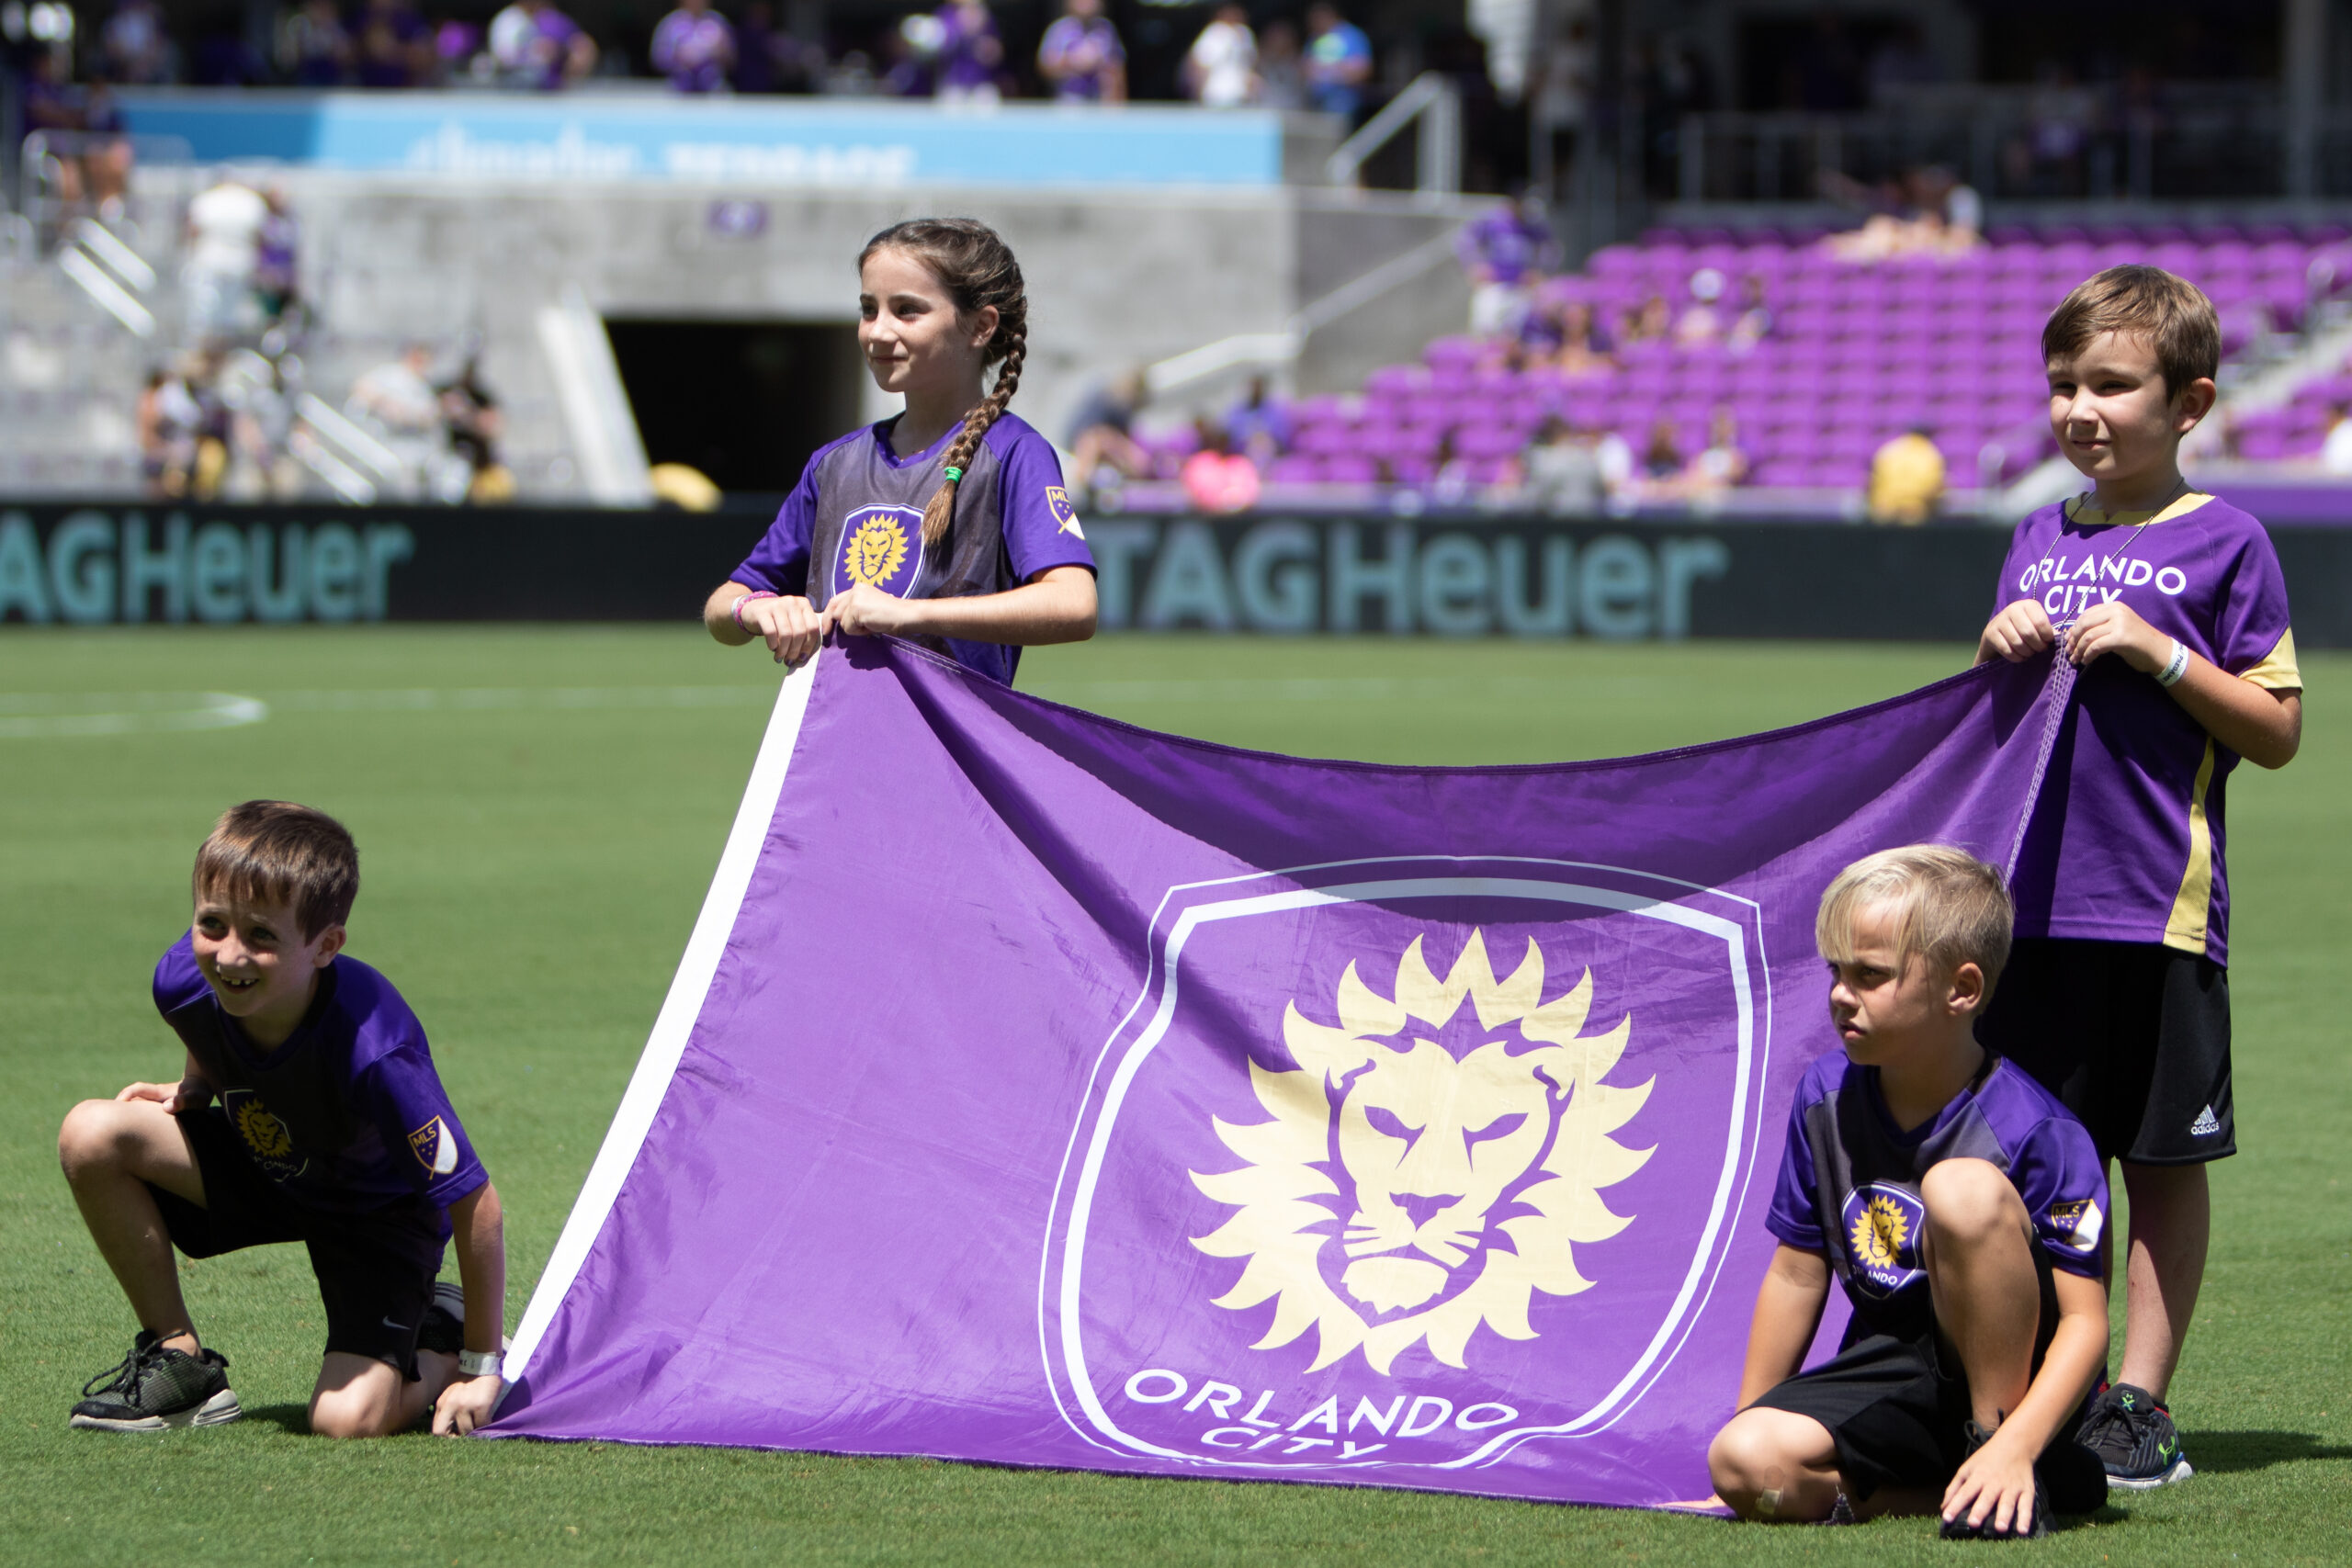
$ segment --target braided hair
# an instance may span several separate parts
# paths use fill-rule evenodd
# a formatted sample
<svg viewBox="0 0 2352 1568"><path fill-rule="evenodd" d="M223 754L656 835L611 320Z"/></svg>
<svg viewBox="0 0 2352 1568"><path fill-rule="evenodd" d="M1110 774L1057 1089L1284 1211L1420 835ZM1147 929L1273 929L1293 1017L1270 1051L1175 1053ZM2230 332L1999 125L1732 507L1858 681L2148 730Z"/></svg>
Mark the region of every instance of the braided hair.
<svg viewBox="0 0 2352 1568"><path fill-rule="evenodd" d="M950 532L958 484L981 440L1017 391L1026 347L1026 299L1022 272L1008 246L991 228L970 219L917 219L895 224L874 236L859 254L859 267L879 251L897 250L920 263L938 278L962 317L992 306L998 310L998 325L983 350L983 366L1001 363L994 388L967 415L944 458L946 479L926 504L922 531L924 547L938 545Z"/></svg>

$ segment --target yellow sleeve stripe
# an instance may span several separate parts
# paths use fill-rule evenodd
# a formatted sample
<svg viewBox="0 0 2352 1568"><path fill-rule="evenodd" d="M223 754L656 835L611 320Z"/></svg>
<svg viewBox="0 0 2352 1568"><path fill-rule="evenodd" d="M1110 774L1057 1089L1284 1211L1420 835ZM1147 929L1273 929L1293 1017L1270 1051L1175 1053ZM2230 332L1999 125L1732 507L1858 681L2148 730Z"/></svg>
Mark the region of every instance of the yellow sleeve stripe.
<svg viewBox="0 0 2352 1568"><path fill-rule="evenodd" d="M2267 655L2254 667L2240 673L2242 678L2259 687L2274 691L2301 691L2303 685L2299 670L2291 628L2289 628Z"/></svg>
<svg viewBox="0 0 2352 1568"><path fill-rule="evenodd" d="M2212 886L2211 829L2205 805L2216 765L2216 746L2209 737L2194 783L2188 810L2189 851L2187 864L2163 938L2163 945L2199 954L2207 951L2208 925Z"/></svg>

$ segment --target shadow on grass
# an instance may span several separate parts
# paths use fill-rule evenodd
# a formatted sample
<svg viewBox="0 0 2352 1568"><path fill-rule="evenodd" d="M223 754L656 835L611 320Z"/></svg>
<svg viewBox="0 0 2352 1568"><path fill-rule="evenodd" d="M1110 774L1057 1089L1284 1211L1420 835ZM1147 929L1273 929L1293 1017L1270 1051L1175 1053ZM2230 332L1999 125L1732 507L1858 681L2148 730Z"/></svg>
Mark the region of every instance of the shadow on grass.
<svg viewBox="0 0 2352 1568"><path fill-rule="evenodd" d="M271 1425L288 1435L300 1437L311 1436L308 1406L304 1404L282 1404L270 1405L246 1408L243 1416L244 1421Z"/></svg>
<svg viewBox="0 0 2352 1568"><path fill-rule="evenodd" d="M2326 1445L2314 1434L2269 1430L2237 1431L2194 1429L2184 1440L2193 1466L2199 1472L2218 1474L2257 1471L2279 1464L2307 1461L2352 1459L2352 1447Z"/></svg>

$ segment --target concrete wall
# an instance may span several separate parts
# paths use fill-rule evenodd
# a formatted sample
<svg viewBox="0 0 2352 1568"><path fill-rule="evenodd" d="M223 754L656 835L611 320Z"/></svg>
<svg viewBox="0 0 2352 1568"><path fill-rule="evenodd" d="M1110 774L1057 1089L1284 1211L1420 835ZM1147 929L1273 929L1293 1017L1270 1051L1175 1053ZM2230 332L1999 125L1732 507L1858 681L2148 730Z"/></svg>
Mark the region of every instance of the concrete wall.
<svg viewBox="0 0 2352 1568"><path fill-rule="evenodd" d="M1452 227L1461 214L1397 198L1280 190L1229 192L763 191L640 183L561 186L290 170L279 176L302 220L306 287L322 310L329 346L312 367L314 383L335 402L349 377L403 336L480 334L486 377L508 401L510 444L527 491L551 500L579 493L551 378L535 336L536 312L574 285L601 313L849 321L854 318L854 255L872 232L899 219L933 212L977 216L1003 232L1021 258L1032 298L1029 364L1016 409L1058 441L1076 404L1096 378L1237 333L1279 331L1300 306ZM1457 329L1464 308L1452 269L1441 269L1317 333L1306 368L1317 385L1415 353L1432 333ZM714 204L751 201L763 209L764 226L713 223Z"/></svg>

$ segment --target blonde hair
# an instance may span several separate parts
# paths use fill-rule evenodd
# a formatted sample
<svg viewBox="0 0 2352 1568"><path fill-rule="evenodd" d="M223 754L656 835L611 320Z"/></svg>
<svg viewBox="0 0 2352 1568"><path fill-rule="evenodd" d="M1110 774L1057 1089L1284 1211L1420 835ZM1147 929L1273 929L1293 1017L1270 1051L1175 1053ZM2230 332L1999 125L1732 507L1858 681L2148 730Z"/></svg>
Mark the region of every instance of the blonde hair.
<svg viewBox="0 0 2352 1568"><path fill-rule="evenodd" d="M2161 268L2142 264L2109 267L2077 286L2049 317L2041 338L2045 362L2074 355L2102 333L2111 332L2147 338L2154 350L2168 397L2177 394L2198 379L2216 377L2221 355L2221 333L2216 310L2207 296L2194 285Z"/></svg>
<svg viewBox="0 0 2352 1568"><path fill-rule="evenodd" d="M995 387L967 416L943 463L949 477L926 504L922 531L923 545L936 545L949 534L959 481L979 443L1016 392L1026 354L1026 289L1019 265L1002 238L986 225L970 219L918 219L899 223L875 235L859 254L859 268L878 251L898 250L922 265L938 279L961 315L968 316L992 305L998 311L998 325L982 351L983 366L1002 362Z"/></svg>
<svg viewBox="0 0 2352 1568"><path fill-rule="evenodd" d="M1905 965L1914 955L1922 956L1947 976L1973 963L1984 976L1984 997L1989 1000L2010 950L2014 913L2011 897L1998 870L1962 850L1940 844L1918 844L1879 852L1844 868L1824 892L1816 918L1816 944L1823 957L1832 963L1849 961L1855 950L1854 924L1861 909L1882 903L1894 907L1898 957Z"/></svg>

